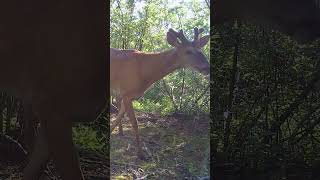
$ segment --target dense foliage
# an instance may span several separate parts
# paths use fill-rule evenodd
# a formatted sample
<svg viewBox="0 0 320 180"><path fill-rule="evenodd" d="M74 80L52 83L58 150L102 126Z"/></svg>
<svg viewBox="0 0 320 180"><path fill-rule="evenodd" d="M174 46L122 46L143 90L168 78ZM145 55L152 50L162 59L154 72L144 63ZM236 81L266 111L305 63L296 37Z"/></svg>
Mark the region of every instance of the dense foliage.
<svg viewBox="0 0 320 180"><path fill-rule="evenodd" d="M319 168L320 156L320 103L319 99L320 71L319 67L320 45L319 41L304 45L300 45L286 36L278 32L243 22L213 28L214 38L211 45L212 49L212 78L211 95L212 101L211 144L212 158L216 164L230 162L240 169L238 173L239 177L257 178L256 174L263 174L267 179L272 178L276 179L294 177L300 179L312 177L305 175L314 168ZM242 169L250 169L250 176L243 175L249 172Z"/></svg>

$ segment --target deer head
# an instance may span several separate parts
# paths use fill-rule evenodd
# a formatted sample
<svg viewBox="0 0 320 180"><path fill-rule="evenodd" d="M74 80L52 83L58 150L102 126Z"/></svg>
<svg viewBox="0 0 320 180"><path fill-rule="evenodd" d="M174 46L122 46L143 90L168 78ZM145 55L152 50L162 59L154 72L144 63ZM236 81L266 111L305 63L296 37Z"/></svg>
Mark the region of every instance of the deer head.
<svg viewBox="0 0 320 180"><path fill-rule="evenodd" d="M207 59L203 53L201 52L201 48L205 46L208 42L211 36L207 35L199 38L199 36L204 30L203 28L199 29L198 28L194 28L194 39L193 41L189 41L185 36L182 30L178 32L174 31L173 29L169 29L167 33L167 40L170 45L174 47L177 54L177 60L179 64L183 67L194 69L204 75L209 75L210 71L210 66Z"/></svg>

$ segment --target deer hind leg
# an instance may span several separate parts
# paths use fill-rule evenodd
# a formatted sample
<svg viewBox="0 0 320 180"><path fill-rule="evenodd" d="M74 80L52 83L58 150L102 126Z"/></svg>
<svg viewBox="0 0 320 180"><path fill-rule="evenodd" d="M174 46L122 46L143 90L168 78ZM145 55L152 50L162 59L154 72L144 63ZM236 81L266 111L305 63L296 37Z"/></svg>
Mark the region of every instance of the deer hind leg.
<svg viewBox="0 0 320 180"><path fill-rule="evenodd" d="M40 132L36 142L34 151L33 152L29 163L24 171L24 175L23 180L34 180L38 179L42 168L44 168L48 159L50 153L52 156L57 168L61 174L63 180L84 180L80 167L79 163L79 159L75 151L73 142L72 137L72 125L71 121L69 121L62 117L54 118L56 116L50 116L48 112L48 117L47 121L41 121ZM44 119L41 115L39 119Z"/></svg>
<svg viewBox="0 0 320 180"><path fill-rule="evenodd" d="M121 121L124 116L125 111L125 107L123 103L123 100L121 103L120 109L118 113L117 117L113 124L113 125L110 126L111 130L110 132L112 132L115 128L115 127L119 125L120 122L121 124ZM120 126L119 128L119 135L120 133ZM121 126L122 128L122 125Z"/></svg>
<svg viewBox="0 0 320 180"><path fill-rule="evenodd" d="M25 145L28 152L29 153L31 153L34 148L34 143L36 132L36 124L35 117L32 111L32 105L27 103L23 102L23 107L22 105L23 111L22 118L24 126L23 129L24 141L23 139L24 145Z"/></svg>
<svg viewBox="0 0 320 180"><path fill-rule="evenodd" d="M42 126L40 126L40 131L37 137L34 145L34 149L31 155L30 160L27 166L24 170L24 175L23 180L34 180L39 179L40 176L42 171L44 168L47 162L49 155L47 140L44 127Z"/></svg>
<svg viewBox="0 0 320 180"><path fill-rule="evenodd" d="M25 171L28 176L25 177L24 180L36 180L35 172L39 170L39 166L45 162L44 158L39 158L37 152L41 154L43 150L41 146L45 145L47 153L52 157L57 168L63 180L84 180L80 167L79 163L79 159L74 147L72 136L72 121L68 118L59 114L53 112L49 109L55 109L53 108L49 108L44 111L38 107L33 110L38 110L36 115L40 120L40 128L42 132L42 135L40 139L40 143L37 143L31 161Z"/></svg>
<svg viewBox="0 0 320 180"><path fill-rule="evenodd" d="M125 98L123 99L124 103L125 107L126 107L126 111L130 120L132 126L134 131L134 133L136 137L137 150L137 154L140 159L142 159L144 158L141 145L140 137L138 131L138 127L136 118L134 112L132 104L132 100L127 99L129 98Z"/></svg>
<svg viewBox="0 0 320 180"><path fill-rule="evenodd" d="M77 153L75 149L72 137L72 121L68 118L60 116L51 115L47 122L47 129L48 144L49 150L58 169L61 174L63 180L84 180L79 163L79 158Z"/></svg>

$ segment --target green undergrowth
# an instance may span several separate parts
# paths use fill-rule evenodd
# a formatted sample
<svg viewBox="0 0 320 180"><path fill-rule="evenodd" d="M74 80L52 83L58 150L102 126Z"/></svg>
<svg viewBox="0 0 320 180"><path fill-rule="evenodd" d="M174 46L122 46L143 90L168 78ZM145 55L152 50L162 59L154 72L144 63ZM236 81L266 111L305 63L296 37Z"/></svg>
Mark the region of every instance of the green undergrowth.
<svg viewBox="0 0 320 180"><path fill-rule="evenodd" d="M109 151L109 147L106 140L107 139L106 135L102 134L99 134L97 130L89 126L81 125L77 125L77 126L73 128L73 137L75 144L76 144L82 148L84 149L102 153L108 152Z"/></svg>
<svg viewBox="0 0 320 180"><path fill-rule="evenodd" d="M134 101L133 104L134 109L137 110L145 112L159 112L162 116L167 115L173 112L174 110L174 108L169 98L168 97L164 97L158 101L153 101L149 99L141 99L137 101Z"/></svg>

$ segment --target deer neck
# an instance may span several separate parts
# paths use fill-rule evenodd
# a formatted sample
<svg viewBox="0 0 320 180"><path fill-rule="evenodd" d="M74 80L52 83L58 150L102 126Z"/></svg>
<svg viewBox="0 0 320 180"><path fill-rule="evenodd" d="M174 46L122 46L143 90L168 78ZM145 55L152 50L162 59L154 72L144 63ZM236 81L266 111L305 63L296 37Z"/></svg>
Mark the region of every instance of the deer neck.
<svg viewBox="0 0 320 180"><path fill-rule="evenodd" d="M143 67L143 72L142 76L144 77L144 81L148 87L149 86L151 85L155 82L161 79L165 76L182 67L181 63L179 63L179 57L175 49L171 49L163 52L149 54L149 57L145 62L146 67Z"/></svg>

